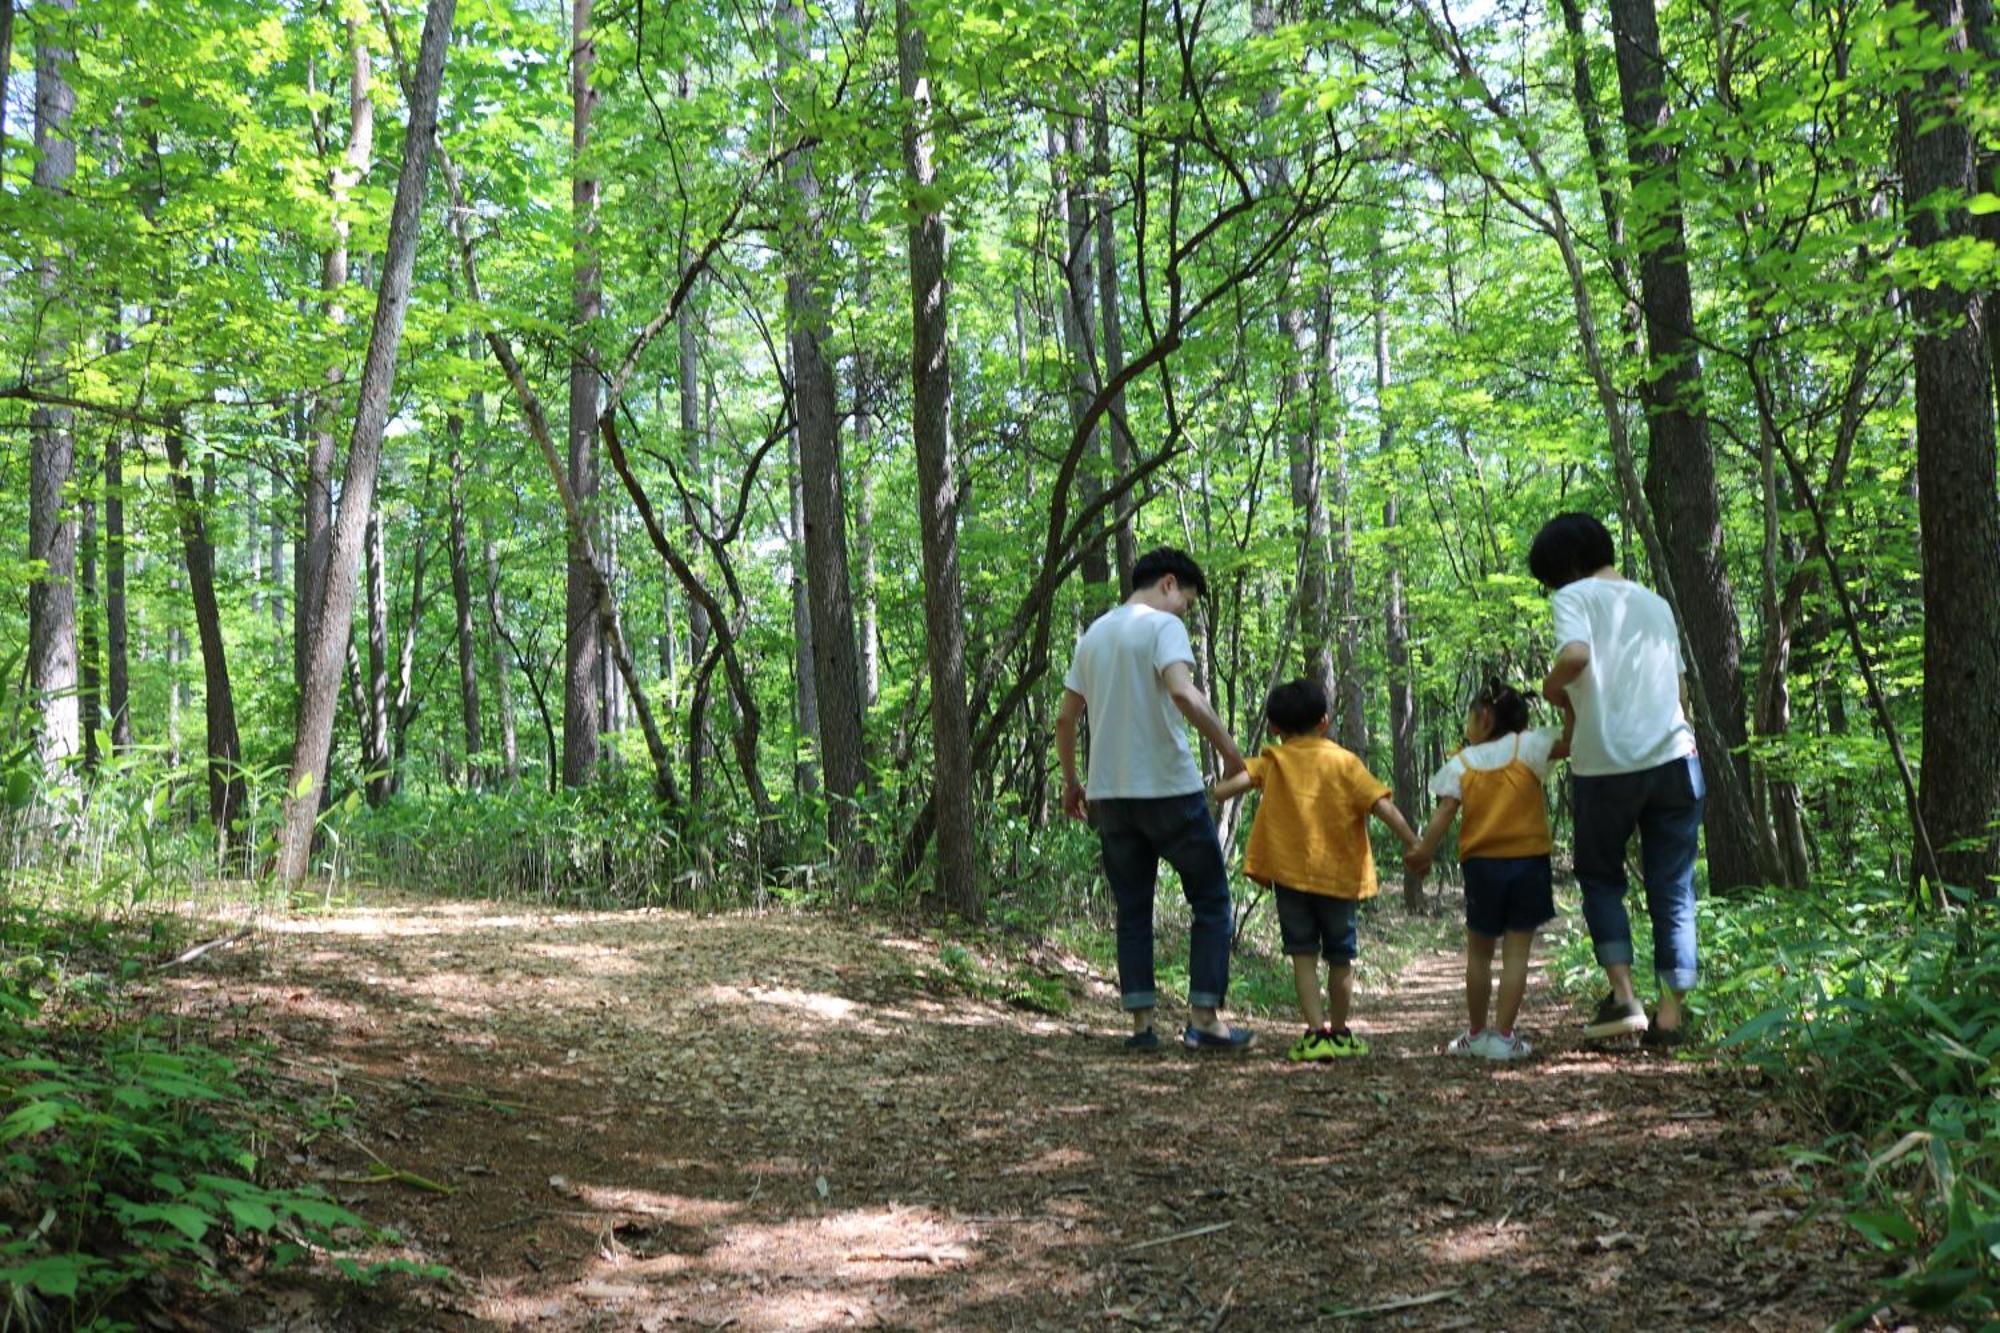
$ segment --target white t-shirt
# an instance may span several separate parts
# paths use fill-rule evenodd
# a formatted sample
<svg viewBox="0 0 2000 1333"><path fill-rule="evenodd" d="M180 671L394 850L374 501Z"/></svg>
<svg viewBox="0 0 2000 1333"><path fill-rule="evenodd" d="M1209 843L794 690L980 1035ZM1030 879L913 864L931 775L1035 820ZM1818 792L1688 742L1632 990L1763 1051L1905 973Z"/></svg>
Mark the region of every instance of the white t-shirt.
<svg viewBox="0 0 2000 1333"><path fill-rule="evenodd" d="M1502 736L1476 745L1467 746L1447 760L1430 782L1429 791L1435 797L1462 800L1462 776L1467 768L1482 771L1502 768L1515 757L1518 734L1518 758L1545 784L1552 769L1551 751L1562 735L1558 728L1540 728Z"/></svg>
<svg viewBox="0 0 2000 1333"><path fill-rule="evenodd" d="M1669 603L1652 591L1628 580L1588 577L1571 583L1552 594L1555 645L1580 642L1590 649L1590 664L1567 689L1577 717L1570 760L1571 771L1578 776L1599 776L1643 771L1696 752L1696 741L1680 704L1680 682L1684 665Z"/></svg>
<svg viewBox="0 0 2000 1333"><path fill-rule="evenodd" d="M1090 800L1178 796L1200 791L1205 783L1186 740L1185 722L1166 689L1162 673L1175 662L1193 665L1195 655L1180 617L1142 605L1125 604L1102 616L1081 635L1064 685L1084 697L1090 738L1086 794Z"/></svg>

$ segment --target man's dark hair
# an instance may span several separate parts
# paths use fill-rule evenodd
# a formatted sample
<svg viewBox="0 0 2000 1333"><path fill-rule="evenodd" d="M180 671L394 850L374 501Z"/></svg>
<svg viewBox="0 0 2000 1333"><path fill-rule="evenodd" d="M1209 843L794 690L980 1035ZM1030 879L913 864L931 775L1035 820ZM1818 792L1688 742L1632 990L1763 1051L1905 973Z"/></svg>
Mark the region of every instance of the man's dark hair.
<svg viewBox="0 0 2000 1333"><path fill-rule="evenodd" d="M1597 518L1581 512L1565 512L1546 521L1531 544L1528 561L1531 574L1548 589L1561 588L1616 562L1615 546L1609 532Z"/></svg>
<svg viewBox="0 0 2000 1333"><path fill-rule="evenodd" d="M1329 712L1327 695L1319 683L1299 677L1278 687L1269 694L1266 706L1266 718L1272 728L1282 736L1290 737L1310 733Z"/></svg>
<svg viewBox="0 0 2000 1333"><path fill-rule="evenodd" d="M1170 574L1175 576L1180 585L1191 590L1198 597L1206 597L1207 585L1200 568L1190 556L1176 548L1160 547L1149 551L1139 557L1132 567L1129 586L1133 592L1154 586L1162 578Z"/></svg>
<svg viewBox="0 0 2000 1333"><path fill-rule="evenodd" d="M1494 737L1517 733L1526 729L1529 721L1529 705L1524 693L1492 677L1472 702L1474 707L1488 710L1492 716Z"/></svg>

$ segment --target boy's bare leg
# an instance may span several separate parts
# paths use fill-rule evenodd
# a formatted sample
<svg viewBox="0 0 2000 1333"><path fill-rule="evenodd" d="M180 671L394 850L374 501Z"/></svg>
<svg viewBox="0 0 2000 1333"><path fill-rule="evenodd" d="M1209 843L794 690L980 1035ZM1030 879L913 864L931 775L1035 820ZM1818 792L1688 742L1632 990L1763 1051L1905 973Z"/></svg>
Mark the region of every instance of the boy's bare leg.
<svg viewBox="0 0 2000 1333"><path fill-rule="evenodd" d="M1498 1001L1498 1028L1502 1033L1512 1034L1526 990L1529 957L1533 942L1533 931L1510 931L1505 933L1501 942L1502 968Z"/></svg>
<svg viewBox="0 0 2000 1333"><path fill-rule="evenodd" d="M1308 1028L1318 1030L1325 1025L1325 1013L1320 1002L1318 976L1318 960L1316 956L1308 954L1292 956L1297 999Z"/></svg>
<svg viewBox="0 0 2000 1333"><path fill-rule="evenodd" d="M1336 1032L1347 1030L1353 992L1353 965L1349 963L1329 964L1327 1020Z"/></svg>
<svg viewBox="0 0 2000 1333"><path fill-rule="evenodd" d="M1467 944L1466 965L1466 996L1469 1021L1468 1031L1477 1034L1486 1028L1491 994L1491 964L1496 941L1469 929L1466 935Z"/></svg>

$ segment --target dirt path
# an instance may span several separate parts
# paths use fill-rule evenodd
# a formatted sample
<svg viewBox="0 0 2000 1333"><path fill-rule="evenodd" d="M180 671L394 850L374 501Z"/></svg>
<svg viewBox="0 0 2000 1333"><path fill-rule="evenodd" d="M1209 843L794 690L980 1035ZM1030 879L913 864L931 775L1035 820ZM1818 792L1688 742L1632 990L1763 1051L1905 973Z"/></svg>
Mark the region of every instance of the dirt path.
<svg viewBox="0 0 2000 1333"><path fill-rule="evenodd" d="M403 1233L408 1257L450 1265L461 1280L442 1289L397 1281L376 1293L260 1282L204 1325L235 1328L970 1329L1379 1327L1437 1329L1820 1329L1867 1298L1868 1259L1841 1241L1837 1210L1785 1166L1777 1146L1799 1134L1746 1078L1711 1065L1581 1050L1557 1035L1525 1066L1500 1068L1438 1056L1458 1017L1458 960L1427 957L1358 1017L1375 1054L1340 1066L1290 1067L1281 1057L1291 1031L1268 1024L1250 1058L1123 1054L1108 996L1061 1022L938 991L932 943L853 932L828 919L541 913L478 905L412 904L273 922L269 943L175 983L183 1003L275 1044L274 1070L341 1121L293 1151L294 1169ZM1575 1025L1536 988L1522 1027L1547 1038ZM373 1155L454 1191L364 1183Z"/></svg>

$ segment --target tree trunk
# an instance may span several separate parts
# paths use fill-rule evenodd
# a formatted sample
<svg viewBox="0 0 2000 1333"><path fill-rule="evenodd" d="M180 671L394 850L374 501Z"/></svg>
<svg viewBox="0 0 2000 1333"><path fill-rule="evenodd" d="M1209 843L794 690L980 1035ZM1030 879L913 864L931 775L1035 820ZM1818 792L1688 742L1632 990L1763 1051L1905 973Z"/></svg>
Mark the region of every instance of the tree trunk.
<svg viewBox="0 0 2000 1333"><path fill-rule="evenodd" d="M76 522L65 498L75 461L71 410L37 404L31 414L28 560L43 563L29 586L29 679L43 715L38 745L44 772L51 781L61 781L64 764L79 751L79 728L75 592ZM75 0L46 0L37 25L34 134L37 156L32 173L32 191L59 211L75 171L76 149L70 124L76 98L64 70L71 61ZM69 304L63 294L65 256L49 254L37 266L44 327L35 341L36 376L59 393L63 386Z"/></svg>
<svg viewBox="0 0 2000 1333"><path fill-rule="evenodd" d="M1080 426L1100 383L1094 361L1096 283L1094 263L1094 243L1087 188L1077 180L1086 151L1081 117L1066 117L1061 135L1053 125L1048 133L1051 167L1065 243L1061 299L1063 337L1069 368L1069 408L1072 433ZM1081 567L1084 617L1087 622L1111 607L1116 600L1106 545L1100 537L1087 542ZM1101 493L1102 432L1093 423L1075 481L1079 509L1093 505Z"/></svg>
<svg viewBox="0 0 2000 1333"><path fill-rule="evenodd" d="M785 169L795 215L786 242L786 296L793 378L807 595L811 622L811 665L818 716L818 753L828 797L826 813L828 843L844 858L858 855L855 813L865 767L860 674L856 649L833 369L823 349L828 333L822 270L827 262L814 158L810 149L794 152ZM806 14L797 0L780 0L775 16L779 37L781 75L800 66L809 46Z"/></svg>
<svg viewBox="0 0 2000 1333"><path fill-rule="evenodd" d="M105 589L107 706L111 747L114 754L128 750L132 743L130 711L129 626L126 578L127 550L124 514L123 435L116 428L107 434L104 447Z"/></svg>
<svg viewBox="0 0 2000 1333"><path fill-rule="evenodd" d="M4 178L7 116L10 92L15 8L13 0L0 0L0 178Z"/></svg>
<svg viewBox="0 0 2000 1333"><path fill-rule="evenodd" d="M872 707L879 701L881 649L874 522L874 461L872 455L875 366L871 350L865 338L857 338L853 361L852 462L856 551L860 597L859 622L859 666L864 707ZM865 252L857 254L856 304L861 310L870 308L872 279L869 258ZM870 225L870 194L865 185L857 202L857 223L865 233Z"/></svg>
<svg viewBox="0 0 2000 1333"><path fill-rule="evenodd" d="M1093 169L1098 258L1099 312L1102 329L1101 353L1105 383L1117 383L1125 365L1122 325L1109 144L1108 108L1105 94L1100 91L1093 104ZM1114 476L1121 481L1132 469L1133 447L1124 388L1118 387L1107 412ZM1138 554L1133 517L1136 496L1122 502L1114 533L1117 573L1121 591Z"/></svg>
<svg viewBox="0 0 2000 1333"><path fill-rule="evenodd" d="M1335 652L1336 689L1328 696L1336 702L1339 743L1366 761L1369 749L1366 694L1358 666L1360 619L1356 609L1353 563L1353 517L1347 459L1347 443L1339 408L1341 392L1338 341L1334 334L1331 294L1322 288L1318 301L1318 359L1321 383L1314 402L1326 415L1316 426L1316 435L1329 446L1333 466L1327 475L1332 510L1340 516L1332 565L1332 612L1335 619L1331 635Z"/></svg>
<svg viewBox="0 0 2000 1333"><path fill-rule="evenodd" d="M682 452L689 478L688 494L682 500L682 525L687 549L694 550L695 505L693 498L700 488L705 466L699 376L697 308L692 292L677 313L678 364L677 391ZM691 706L688 737L688 754L690 801L699 806L703 797L702 780L709 748L705 693L697 692ZM697 598L686 598L688 645L687 659L691 669L708 657L710 633L708 612ZM686 76L682 75L682 96L688 95ZM670 565L665 572L670 585L674 577ZM680 267L685 268L688 261L684 251Z"/></svg>
<svg viewBox="0 0 2000 1333"><path fill-rule="evenodd" d="M361 717L367 798L371 806L380 806L390 794L393 765L390 758L385 550L381 516L377 511L369 516L365 537L366 611L366 657L363 698L365 707Z"/></svg>
<svg viewBox="0 0 2000 1333"><path fill-rule="evenodd" d="M596 525L597 471L593 452L601 386L590 346L593 323L600 317L602 305L595 233L599 183L585 163L595 99L589 80L597 49L591 23L593 0L572 0L572 58L570 64L572 104L572 349L569 380L567 481L588 527L568 535L563 757L563 783L575 787L590 781L598 759L600 719L598 706L601 641L593 571L584 553Z"/></svg>
<svg viewBox="0 0 2000 1333"><path fill-rule="evenodd" d="M501 581L496 541L488 533L483 542L486 606L493 637L493 651L498 720L500 728L502 778L509 787L517 783L520 775L517 734L514 716L509 662L505 650L506 637L501 616Z"/></svg>
<svg viewBox="0 0 2000 1333"><path fill-rule="evenodd" d="M1947 271L1938 285L1918 285L1912 292L1918 492L1925 613L1922 765L1918 806L1945 883L1992 896L2000 861L2000 840L1991 824L2000 803L2000 740L1992 716L2000 689L2000 501L1996 501L1996 446L1991 365L1983 293L1955 287ZM1977 232L1964 204L1978 189L1973 140L1956 108L1968 91L1954 67L1927 71L1921 94L1905 93L1901 103L1899 144L1908 236L1914 249L1968 244ZM1959 0L1919 0L1923 22L1942 31L1948 52L1963 58L1967 46ZM1926 202L1949 191L1944 207Z"/></svg>
<svg viewBox="0 0 2000 1333"><path fill-rule="evenodd" d="M323 598L312 611L306 687L301 697L299 727L286 803L277 870L280 881L295 884L307 876L317 809L325 778L341 664L351 625L355 575L366 521L372 509L397 355L408 303L437 114L438 95L456 0L428 0L418 64L411 87L409 119L373 322L358 395L355 421L341 492L341 504L332 529Z"/></svg>
<svg viewBox="0 0 2000 1333"><path fill-rule="evenodd" d="M294 608L294 680L303 699L313 618L324 599L333 518L332 477L337 448L336 429L340 414L340 388L345 380L345 366L338 353L326 368L311 409L312 433L308 448L302 510L302 540L298 563L298 590ZM337 328L346 323L347 311L341 296L349 275L347 202L351 189L367 175L372 157L374 132L370 53L358 23L348 21L347 37L351 58L349 84L349 132L341 163L331 172L329 189L333 243L322 257L321 289L328 299L328 320Z"/></svg>
<svg viewBox="0 0 2000 1333"><path fill-rule="evenodd" d="M220 839L232 842L231 831L246 806L246 785L214 576L214 554L188 465L182 425L175 414L164 433L176 514L204 666L207 769L210 817Z"/></svg>
<svg viewBox="0 0 2000 1333"><path fill-rule="evenodd" d="M454 607L466 784L471 788L481 786L479 760L483 752L478 684L476 632L474 627L464 494L465 469L462 445L463 423L457 412L447 415L447 431L451 438L449 498L449 558Z"/></svg>
<svg viewBox="0 0 2000 1333"><path fill-rule="evenodd" d="M1644 487L1663 542L1690 640L1708 667L1702 675L1717 733L1732 752L1746 742L1739 620L1722 554L1722 532L1680 206L1677 149L1653 137L1665 128L1668 117L1654 0L1610 0L1628 155L1635 173L1634 195L1658 199L1661 214L1632 227L1640 239L1640 284L1650 370L1641 388L1650 437ZM1761 879L1759 847L1769 839L1726 802L1709 802L1705 817L1710 883L1722 889L1754 883ZM1742 754L1707 752L1702 755L1705 768L1734 765L1741 786L1749 788L1749 768Z"/></svg>
<svg viewBox="0 0 2000 1333"><path fill-rule="evenodd" d="M796 428L788 434L790 524L791 590L794 643L793 669L796 704L797 744L794 751L795 784L802 794L815 794L820 790L819 761L821 747L817 679L814 669L813 624L807 585L812 575L805 547L801 467Z"/></svg>
<svg viewBox="0 0 2000 1333"><path fill-rule="evenodd" d="M1388 675L1391 781L1396 805L1408 816L1416 811L1419 794L1413 693L1411 687L1402 567L1403 558L1395 538L1399 517L1394 490L1384 502L1383 527L1390 536L1385 551L1387 570L1385 597L1385 641ZM1372 283L1376 407L1378 416L1378 449L1389 475L1394 475L1395 422L1387 403L1392 374L1387 319L1388 289L1378 235ZM1424 875L1407 873L1403 874L1403 898L1406 909L1417 912L1423 905Z"/></svg>
<svg viewBox="0 0 2000 1333"><path fill-rule="evenodd" d="M286 627L285 591L288 575L285 566L287 534L283 505L283 487L276 471L269 473L268 528L268 570L267 607L274 633L281 637Z"/></svg>
<svg viewBox="0 0 2000 1333"><path fill-rule="evenodd" d="M917 459L927 647L933 696L931 709L934 752L933 804L937 835L936 889L943 902L971 921L983 917L972 806L974 783L964 664L965 638L957 540L957 465L953 435L947 275L948 236L942 214L933 199L935 172L932 160L931 119L934 112L923 31L915 26L909 0L896 0L896 19L899 84L910 114L902 129L905 165L912 192L926 203L911 211L908 232L913 330L913 438Z"/></svg>
<svg viewBox="0 0 2000 1333"><path fill-rule="evenodd" d="M101 607L97 575L98 540L95 501L87 494L78 499L80 519L79 553L81 570L80 594L78 601L80 660L80 721L85 772L96 773L101 760L99 738L102 728L102 686L97 625Z"/></svg>

